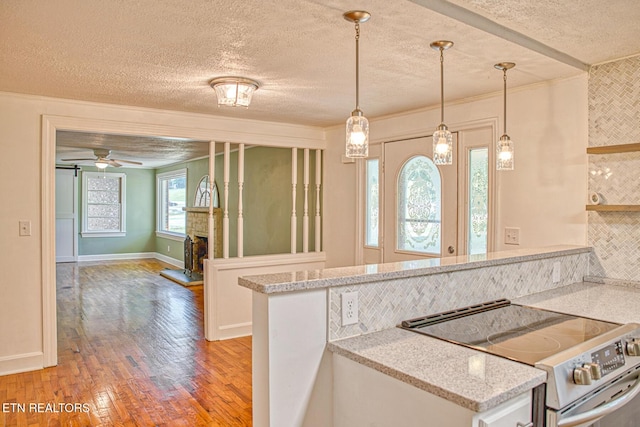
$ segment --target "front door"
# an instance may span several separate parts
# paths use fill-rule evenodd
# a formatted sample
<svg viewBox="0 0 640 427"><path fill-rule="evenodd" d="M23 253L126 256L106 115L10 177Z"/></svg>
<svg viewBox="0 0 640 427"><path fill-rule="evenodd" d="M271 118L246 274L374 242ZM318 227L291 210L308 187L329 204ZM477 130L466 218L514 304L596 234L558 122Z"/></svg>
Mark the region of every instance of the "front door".
<svg viewBox="0 0 640 427"><path fill-rule="evenodd" d="M442 257L456 255L457 231L457 219L458 179L457 162L451 165L437 166L432 161L432 141L431 136L384 143L384 199L383 252L384 262L393 262L428 257ZM457 159L457 134L454 132L454 159Z"/></svg>

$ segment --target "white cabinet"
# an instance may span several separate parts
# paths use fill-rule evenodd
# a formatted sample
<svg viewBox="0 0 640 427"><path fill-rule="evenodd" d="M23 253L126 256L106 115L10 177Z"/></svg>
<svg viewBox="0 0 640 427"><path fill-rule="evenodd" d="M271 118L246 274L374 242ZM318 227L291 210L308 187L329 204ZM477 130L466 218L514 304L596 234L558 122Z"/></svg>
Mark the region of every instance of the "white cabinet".
<svg viewBox="0 0 640 427"><path fill-rule="evenodd" d="M486 412L478 413L450 401L426 392L406 383L334 353L333 358L334 380L333 427L453 427L518 427L518 423L524 426L531 421L531 392L525 393L499 405Z"/></svg>
<svg viewBox="0 0 640 427"><path fill-rule="evenodd" d="M476 415L473 426L476 427L529 427L527 423L530 423L532 410L531 406L532 402L530 392L510 400L497 407L483 413Z"/></svg>

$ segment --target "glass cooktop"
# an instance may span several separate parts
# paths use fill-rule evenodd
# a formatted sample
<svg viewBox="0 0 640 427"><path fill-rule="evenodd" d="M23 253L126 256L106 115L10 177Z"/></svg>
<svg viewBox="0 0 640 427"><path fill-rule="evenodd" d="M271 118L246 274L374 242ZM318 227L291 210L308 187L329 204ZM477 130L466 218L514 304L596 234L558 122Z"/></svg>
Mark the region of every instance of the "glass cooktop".
<svg viewBox="0 0 640 427"><path fill-rule="evenodd" d="M619 326L618 324L511 304L506 300L499 300L505 302L493 308L486 308L481 304L479 310L474 311L472 307L411 320L403 322L402 327L412 331L460 344L531 365L545 358L602 334Z"/></svg>

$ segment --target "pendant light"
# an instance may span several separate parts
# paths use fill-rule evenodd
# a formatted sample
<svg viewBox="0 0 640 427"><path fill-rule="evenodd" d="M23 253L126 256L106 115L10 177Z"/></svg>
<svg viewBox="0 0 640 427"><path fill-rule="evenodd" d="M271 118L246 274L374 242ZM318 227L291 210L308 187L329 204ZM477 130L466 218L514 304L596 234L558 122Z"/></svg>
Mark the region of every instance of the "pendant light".
<svg viewBox="0 0 640 427"><path fill-rule="evenodd" d="M513 142L507 134L507 70L513 68L517 64L510 62L503 62L494 65L495 68L503 71L504 89L504 133L500 138L496 145L496 166L497 170L514 170L514 147Z"/></svg>
<svg viewBox="0 0 640 427"><path fill-rule="evenodd" d="M453 162L453 141L452 134L444 123L444 67L443 69L444 59L443 52L453 46L454 43L450 41L441 40L439 41L435 41L430 44L431 48L440 52L440 66L441 88L441 123L437 128L433 135L433 160L435 165L451 165Z"/></svg>
<svg viewBox="0 0 640 427"><path fill-rule="evenodd" d="M368 156L369 130L369 124L367 119L363 114L359 106L359 49L360 23L364 23L370 19L370 12L357 11L349 11L343 14L344 19L355 24L356 60L356 108L352 112L346 123L346 138L345 155L349 158L365 158Z"/></svg>

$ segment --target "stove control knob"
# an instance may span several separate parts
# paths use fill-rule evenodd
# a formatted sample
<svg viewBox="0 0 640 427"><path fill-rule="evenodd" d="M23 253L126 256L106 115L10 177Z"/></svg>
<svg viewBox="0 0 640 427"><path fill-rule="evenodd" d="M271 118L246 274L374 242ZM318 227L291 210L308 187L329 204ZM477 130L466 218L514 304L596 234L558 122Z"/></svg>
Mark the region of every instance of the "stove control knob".
<svg viewBox="0 0 640 427"><path fill-rule="evenodd" d="M589 368L581 367L576 367L573 372L573 378L575 383L579 385L590 385L592 382L591 372Z"/></svg>
<svg viewBox="0 0 640 427"><path fill-rule="evenodd" d="M593 380L598 380L602 378L602 371L600 365L597 363L588 363L584 365L583 366L583 367L588 368L590 371L591 376Z"/></svg>
<svg viewBox="0 0 640 427"><path fill-rule="evenodd" d="M627 354L630 356L640 356L640 340L634 338L630 341L627 342L626 346L627 350Z"/></svg>

